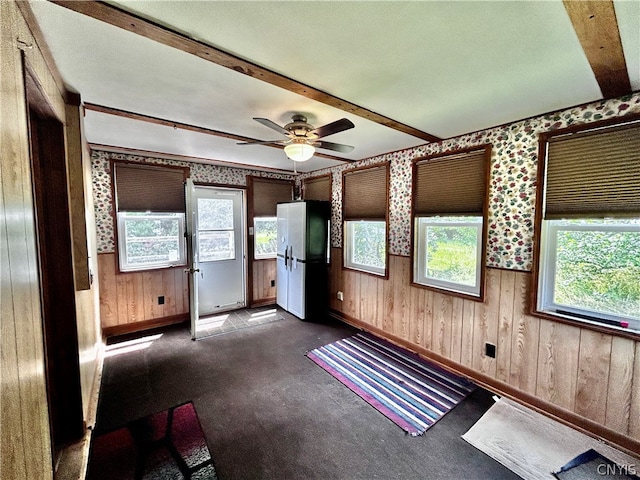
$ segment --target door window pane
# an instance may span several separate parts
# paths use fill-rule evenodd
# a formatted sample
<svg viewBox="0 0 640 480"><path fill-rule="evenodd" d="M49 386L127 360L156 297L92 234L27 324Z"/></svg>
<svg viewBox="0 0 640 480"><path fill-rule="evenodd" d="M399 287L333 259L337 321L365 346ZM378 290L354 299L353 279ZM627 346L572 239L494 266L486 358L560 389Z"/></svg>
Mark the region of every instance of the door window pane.
<svg viewBox="0 0 640 480"><path fill-rule="evenodd" d="M199 261L203 262L235 259L235 252L234 231L198 231L198 245Z"/></svg>
<svg viewBox="0 0 640 480"><path fill-rule="evenodd" d="M198 198L198 226L199 230L233 230L233 199Z"/></svg>
<svg viewBox="0 0 640 480"><path fill-rule="evenodd" d="M198 262L206 262L226 260L231 260L235 259L235 242L233 208L233 199L215 198L198 198L198 231L197 235L198 247Z"/></svg>

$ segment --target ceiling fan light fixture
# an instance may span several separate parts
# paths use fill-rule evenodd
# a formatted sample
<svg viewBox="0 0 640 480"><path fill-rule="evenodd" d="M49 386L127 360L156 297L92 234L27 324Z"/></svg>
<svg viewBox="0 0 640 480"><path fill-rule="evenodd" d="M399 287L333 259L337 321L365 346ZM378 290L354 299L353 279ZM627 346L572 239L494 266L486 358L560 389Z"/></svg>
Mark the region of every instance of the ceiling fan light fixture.
<svg viewBox="0 0 640 480"><path fill-rule="evenodd" d="M292 160L298 162L303 162L308 160L312 157L315 152L315 148L311 145L304 143L293 143L284 147L285 154Z"/></svg>

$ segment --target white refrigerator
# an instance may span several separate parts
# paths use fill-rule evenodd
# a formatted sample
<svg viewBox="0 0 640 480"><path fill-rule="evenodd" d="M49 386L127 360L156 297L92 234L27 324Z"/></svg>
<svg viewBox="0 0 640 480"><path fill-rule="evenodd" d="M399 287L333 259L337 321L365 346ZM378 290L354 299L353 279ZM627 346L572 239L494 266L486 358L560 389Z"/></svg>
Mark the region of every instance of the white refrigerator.
<svg viewBox="0 0 640 480"><path fill-rule="evenodd" d="M319 201L299 201L277 204L277 261L276 284L277 305L303 320L319 317L326 313L328 301L328 276L327 253L330 206L329 202Z"/></svg>

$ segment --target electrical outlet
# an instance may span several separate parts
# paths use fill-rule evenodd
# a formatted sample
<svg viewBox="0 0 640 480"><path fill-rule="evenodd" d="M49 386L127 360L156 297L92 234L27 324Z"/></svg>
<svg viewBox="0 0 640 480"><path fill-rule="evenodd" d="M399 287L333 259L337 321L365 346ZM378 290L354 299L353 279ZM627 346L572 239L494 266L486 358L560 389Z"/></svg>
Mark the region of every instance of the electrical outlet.
<svg viewBox="0 0 640 480"><path fill-rule="evenodd" d="M158 296L158 305L163 305L165 302L165 297L163 296Z"/></svg>
<svg viewBox="0 0 640 480"><path fill-rule="evenodd" d="M494 358L496 357L496 346L493 344L489 343L485 343L485 355L489 357Z"/></svg>
<svg viewBox="0 0 640 480"><path fill-rule="evenodd" d="M275 280L271 280L270 282L270 286L273 287L277 286L276 285L276 281Z"/></svg>
<svg viewBox="0 0 640 480"><path fill-rule="evenodd" d="M340 301L344 301L344 295L342 291L338 291L337 294L337 299Z"/></svg>

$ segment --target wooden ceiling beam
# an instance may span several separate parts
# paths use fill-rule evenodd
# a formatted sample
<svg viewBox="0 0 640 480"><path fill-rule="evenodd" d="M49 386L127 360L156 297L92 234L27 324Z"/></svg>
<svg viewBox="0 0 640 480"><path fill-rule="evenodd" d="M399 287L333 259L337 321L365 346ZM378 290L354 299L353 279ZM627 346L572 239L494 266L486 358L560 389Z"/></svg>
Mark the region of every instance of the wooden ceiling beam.
<svg viewBox="0 0 640 480"><path fill-rule="evenodd" d="M604 98L612 98L631 93L631 87L614 7L612 0L562 0L580 42L597 80Z"/></svg>
<svg viewBox="0 0 640 480"><path fill-rule="evenodd" d="M142 36L162 44L199 57L210 62L262 81L327 105L429 142L439 141L440 138L384 116L315 88L250 62L220 49L188 37L182 34L108 4L97 1L50 0L54 3L74 11Z"/></svg>
<svg viewBox="0 0 640 480"><path fill-rule="evenodd" d="M112 115L174 128L209 135L235 140L242 142L253 142L259 140L252 138L189 124L178 122L138 113L123 110L111 107L89 103L85 103L84 108L95 112ZM317 151L313 156L344 162L353 162L354 160L349 159L326 154ZM262 145L276 148L283 149L283 145L275 143L262 144Z"/></svg>
<svg viewBox="0 0 640 480"><path fill-rule="evenodd" d="M289 170L227 161L177 154L171 154L163 152L144 150L133 148L93 143L89 143L90 150L97 150L107 152L156 158L195 163L220 166L231 168L289 174L293 173Z"/></svg>

